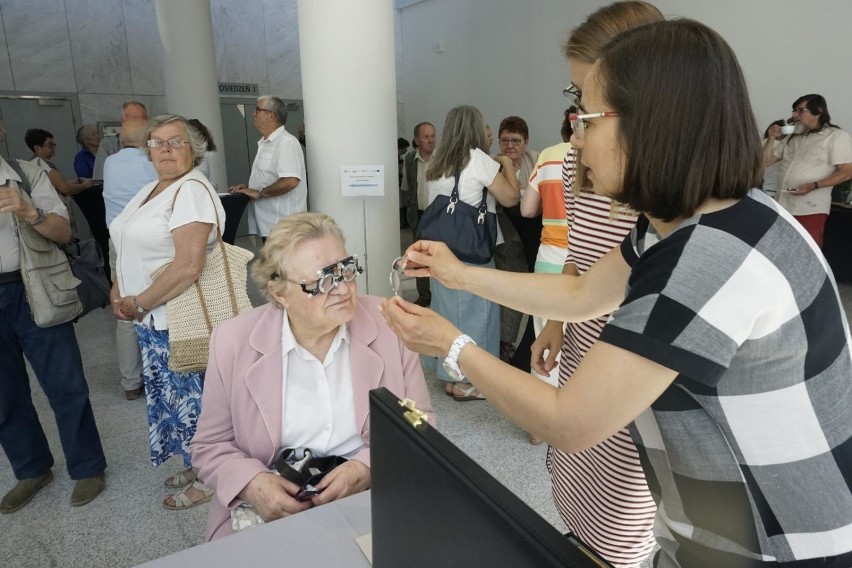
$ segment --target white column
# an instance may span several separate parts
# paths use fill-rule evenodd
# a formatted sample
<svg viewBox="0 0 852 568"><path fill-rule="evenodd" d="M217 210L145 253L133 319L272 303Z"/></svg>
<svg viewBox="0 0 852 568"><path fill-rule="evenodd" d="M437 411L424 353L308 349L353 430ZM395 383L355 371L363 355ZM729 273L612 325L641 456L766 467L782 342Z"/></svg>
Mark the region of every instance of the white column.
<svg viewBox="0 0 852 568"><path fill-rule="evenodd" d="M394 16L393 0L298 0L298 16L309 182L310 210L323 212L335 218L347 236L347 248L350 253L366 253L367 290L359 289L375 295L390 294L389 274L392 261L399 254L400 240L396 140L397 136L396 115ZM384 165L384 197L341 197L340 165Z"/></svg>
<svg viewBox="0 0 852 568"><path fill-rule="evenodd" d="M225 167L224 144L218 89L218 78L213 37L211 9L209 0L157 0L155 4L159 33L163 49L163 70L167 112L200 120L210 131L217 146L219 170L220 189L226 185L227 176Z"/></svg>

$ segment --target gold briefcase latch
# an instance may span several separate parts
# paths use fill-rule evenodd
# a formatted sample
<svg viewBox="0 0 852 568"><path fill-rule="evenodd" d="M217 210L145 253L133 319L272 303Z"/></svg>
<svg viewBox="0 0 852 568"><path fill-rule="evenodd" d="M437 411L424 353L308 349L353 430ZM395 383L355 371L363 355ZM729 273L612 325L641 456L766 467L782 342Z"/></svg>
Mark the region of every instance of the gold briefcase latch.
<svg viewBox="0 0 852 568"><path fill-rule="evenodd" d="M426 413L416 408L416 402L409 398L404 399L399 401L400 406L407 409L404 413L404 416L411 425L416 428L428 422Z"/></svg>

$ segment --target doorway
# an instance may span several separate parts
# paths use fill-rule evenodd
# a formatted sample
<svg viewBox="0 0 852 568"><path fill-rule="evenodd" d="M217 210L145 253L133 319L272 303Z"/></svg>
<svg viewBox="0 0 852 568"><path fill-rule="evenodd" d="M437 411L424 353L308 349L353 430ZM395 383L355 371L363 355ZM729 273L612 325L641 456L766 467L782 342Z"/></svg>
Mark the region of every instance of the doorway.
<svg viewBox="0 0 852 568"><path fill-rule="evenodd" d="M10 159L31 159L32 153L26 146L24 139L26 131L32 128L41 128L52 133L57 144L56 154L52 162L67 179L73 179L77 177L73 166L74 158L78 150L76 142L77 118L75 111L75 99L71 96L6 95L0 94L0 116L5 126L5 135L0 143L0 152Z"/></svg>

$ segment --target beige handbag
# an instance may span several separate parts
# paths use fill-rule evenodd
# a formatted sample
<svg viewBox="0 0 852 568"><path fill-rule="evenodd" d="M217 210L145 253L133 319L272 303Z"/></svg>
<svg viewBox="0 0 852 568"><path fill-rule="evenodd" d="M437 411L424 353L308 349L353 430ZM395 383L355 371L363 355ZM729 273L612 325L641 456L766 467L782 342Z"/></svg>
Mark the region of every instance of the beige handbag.
<svg viewBox="0 0 852 568"><path fill-rule="evenodd" d="M55 242L48 239L27 223L20 222L13 213L14 221L19 239L20 270L33 321L39 327L44 328L70 322L83 312L83 306L77 291L80 281L74 275L66 255ZM20 193L24 199L33 202L23 189Z"/></svg>
<svg viewBox="0 0 852 568"><path fill-rule="evenodd" d="M167 315L169 323L169 369L178 372L205 371L208 362L210 334L216 325L245 311L252 307L246 291L247 265L255 255L251 251L225 243L222 238L221 223L217 213L217 246L208 254L200 277L181 294L167 302ZM152 273L152 278L157 278L171 262L171 260ZM173 206L179 192L179 187L174 196ZM209 197L214 198L205 184Z"/></svg>

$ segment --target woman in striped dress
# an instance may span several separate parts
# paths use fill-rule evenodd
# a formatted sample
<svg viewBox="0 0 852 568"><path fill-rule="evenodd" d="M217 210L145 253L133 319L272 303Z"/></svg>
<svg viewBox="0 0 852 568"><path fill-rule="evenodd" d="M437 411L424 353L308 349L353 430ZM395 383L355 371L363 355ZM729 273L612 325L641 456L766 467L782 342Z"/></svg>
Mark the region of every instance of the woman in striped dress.
<svg viewBox="0 0 852 568"><path fill-rule="evenodd" d="M586 450L570 454L549 446L546 464L551 475L553 497L562 518L569 530L613 564L622 567L638 565L654 548L653 525L656 507L648 488L636 448L625 427L610 438ZM636 214L604 197L588 191L579 191L583 181L576 176L576 150L572 149L564 158L563 173L568 230L568 253L564 273L579 275L586 271L605 254L620 244L636 223ZM597 58L600 50L613 36L627 29L664 19L656 8L644 2L619 2L600 9L573 31L564 47L571 72L572 86L564 93L579 98L587 71ZM532 349L533 368L541 373L552 370L559 352L559 387L563 386L576 370L588 350L597 340L609 315L578 323L568 323L563 327L561 322L548 322ZM550 351L547 359L542 358L543 351Z"/></svg>

